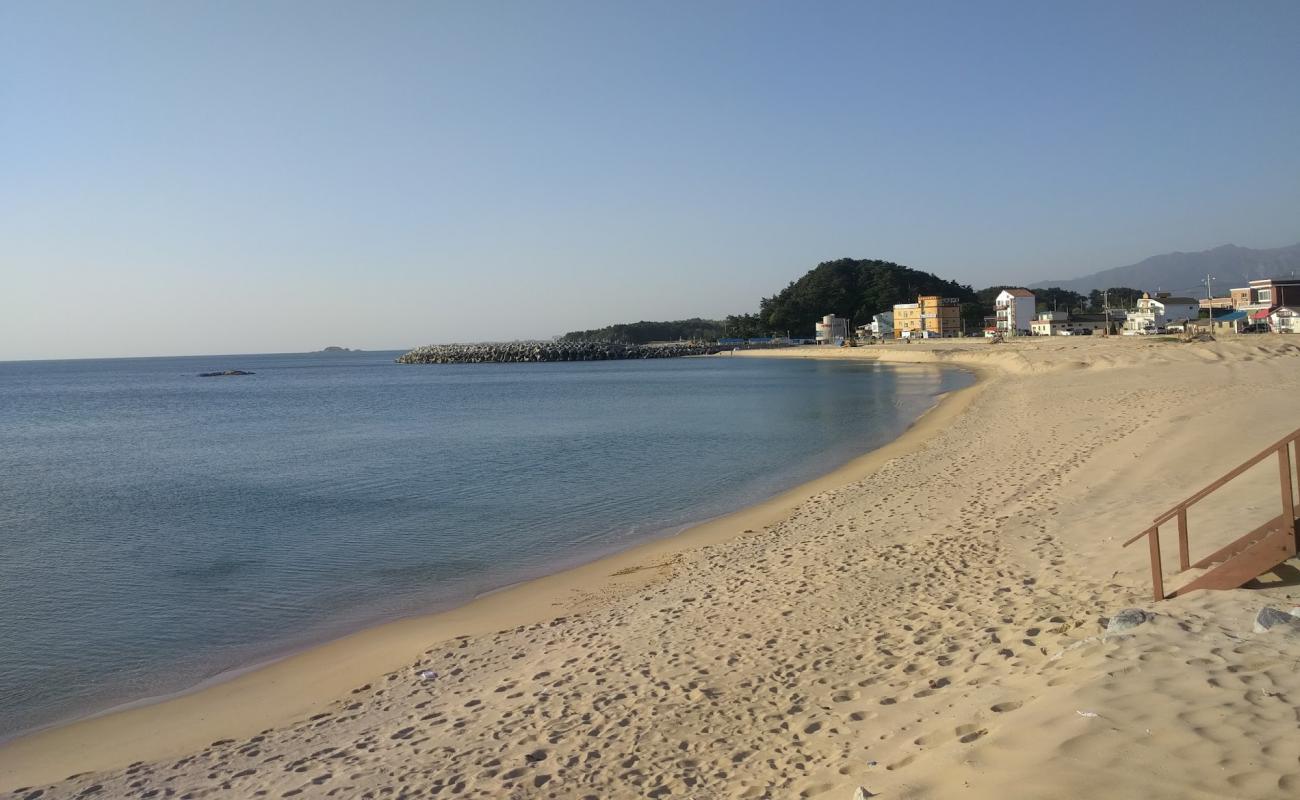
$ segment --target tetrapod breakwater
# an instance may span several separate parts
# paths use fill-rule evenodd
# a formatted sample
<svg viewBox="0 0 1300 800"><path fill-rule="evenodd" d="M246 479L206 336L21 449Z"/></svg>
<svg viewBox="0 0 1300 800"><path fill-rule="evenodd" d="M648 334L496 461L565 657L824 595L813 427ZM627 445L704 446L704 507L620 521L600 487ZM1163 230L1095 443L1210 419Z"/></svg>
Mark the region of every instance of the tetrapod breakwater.
<svg viewBox="0 0 1300 800"><path fill-rule="evenodd" d="M714 354L732 348L715 345L680 343L670 343L658 345L641 345L604 342L523 342L431 345L415 348L396 359L396 363L409 364L521 363L540 362L594 361L683 357Z"/></svg>

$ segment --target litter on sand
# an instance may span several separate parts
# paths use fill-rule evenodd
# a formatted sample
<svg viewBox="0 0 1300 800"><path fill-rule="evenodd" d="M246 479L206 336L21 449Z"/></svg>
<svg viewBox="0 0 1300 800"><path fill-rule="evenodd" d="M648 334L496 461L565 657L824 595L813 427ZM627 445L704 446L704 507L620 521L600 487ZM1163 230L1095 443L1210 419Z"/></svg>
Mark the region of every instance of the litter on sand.
<svg viewBox="0 0 1300 800"><path fill-rule="evenodd" d="M426 681L438 678L438 673L435 671L426 669L417 672L417 676Z"/></svg>
<svg viewBox="0 0 1300 800"><path fill-rule="evenodd" d="M1100 717L1098 713L1091 711L1077 710L1076 712L1079 716L1087 718L1095 718Z"/></svg>

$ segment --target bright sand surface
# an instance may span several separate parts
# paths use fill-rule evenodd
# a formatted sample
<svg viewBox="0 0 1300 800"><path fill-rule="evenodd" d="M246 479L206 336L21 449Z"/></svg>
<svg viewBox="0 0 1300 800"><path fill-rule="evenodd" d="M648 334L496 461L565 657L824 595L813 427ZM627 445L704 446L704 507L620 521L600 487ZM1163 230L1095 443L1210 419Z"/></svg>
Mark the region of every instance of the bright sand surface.
<svg viewBox="0 0 1300 800"><path fill-rule="evenodd" d="M1156 515L1300 425L1300 340L1260 335L1215 343L1091 337L788 351L780 355L955 364L980 371L981 383L946 400L899 439L810 484L754 507L574 570L494 593L456 611L376 627L191 694L28 736L0 748L0 791L42 785L45 796L164 797L825 797L849 799L857 787L895 798L1152 798L1293 797L1300 788L1300 636L1251 633L1252 618L1264 604L1290 609L1300 594L1289 566L1254 588L1151 602L1146 547L1119 548ZM1279 511L1276 465L1271 459L1194 511L1190 521L1193 560ZM1156 619L1125 636L1101 638L1102 619L1129 605L1156 611ZM1177 551L1166 545L1166 570L1173 575Z"/></svg>

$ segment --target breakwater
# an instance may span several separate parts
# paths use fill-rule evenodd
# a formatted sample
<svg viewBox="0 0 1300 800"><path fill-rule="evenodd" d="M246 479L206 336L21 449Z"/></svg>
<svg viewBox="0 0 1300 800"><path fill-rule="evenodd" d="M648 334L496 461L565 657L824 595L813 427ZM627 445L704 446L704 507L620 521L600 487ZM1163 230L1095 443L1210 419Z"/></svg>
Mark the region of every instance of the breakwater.
<svg viewBox="0 0 1300 800"><path fill-rule="evenodd" d="M557 342L525 342L431 345L415 348L396 359L396 363L407 364L516 363L529 362L554 362L668 358L714 354L732 348L723 346L674 343L659 345L639 345L604 342Z"/></svg>

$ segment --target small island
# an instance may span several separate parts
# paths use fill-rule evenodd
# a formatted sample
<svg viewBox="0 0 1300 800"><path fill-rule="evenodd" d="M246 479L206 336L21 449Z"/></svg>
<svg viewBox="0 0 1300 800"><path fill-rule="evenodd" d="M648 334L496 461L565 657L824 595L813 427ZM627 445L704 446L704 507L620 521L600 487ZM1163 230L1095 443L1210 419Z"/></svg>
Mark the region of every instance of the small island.
<svg viewBox="0 0 1300 800"><path fill-rule="evenodd" d="M227 370L225 371L199 373L198 377L213 377L236 376L245 376L254 375L254 372L239 370Z"/></svg>
<svg viewBox="0 0 1300 800"><path fill-rule="evenodd" d="M333 353L340 352L344 353L349 352L363 352L357 348L356 350L344 347L336 346L327 346L318 352L327 353Z"/></svg>

